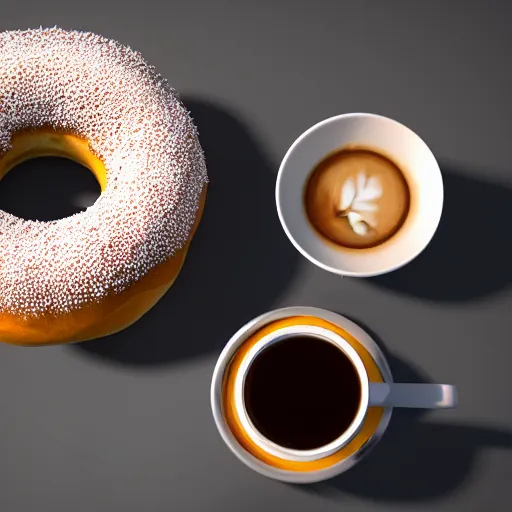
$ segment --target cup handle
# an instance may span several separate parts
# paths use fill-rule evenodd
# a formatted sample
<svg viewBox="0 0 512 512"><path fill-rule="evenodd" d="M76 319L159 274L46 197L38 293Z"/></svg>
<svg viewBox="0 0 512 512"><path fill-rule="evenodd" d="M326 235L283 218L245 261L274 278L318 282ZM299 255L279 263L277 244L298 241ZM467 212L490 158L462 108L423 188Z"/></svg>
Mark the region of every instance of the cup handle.
<svg viewBox="0 0 512 512"><path fill-rule="evenodd" d="M369 407L391 407L412 408L435 409L456 408L458 401L457 389L453 385L437 384L395 383L390 384L386 383L370 383L369 392Z"/></svg>

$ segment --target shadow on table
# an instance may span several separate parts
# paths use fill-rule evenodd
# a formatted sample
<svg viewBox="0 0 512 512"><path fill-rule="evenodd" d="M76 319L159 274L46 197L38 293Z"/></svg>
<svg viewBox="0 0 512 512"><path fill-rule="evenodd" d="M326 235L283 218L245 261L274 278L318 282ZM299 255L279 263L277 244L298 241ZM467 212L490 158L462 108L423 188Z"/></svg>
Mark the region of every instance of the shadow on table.
<svg viewBox="0 0 512 512"><path fill-rule="evenodd" d="M293 276L299 255L288 241L280 225L275 207L274 194L276 173L256 142L242 123L232 114L212 104L190 98L184 100L198 127L200 140L205 153L210 180L204 215L190 248L185 264L177 281L155 307L129 328L119 333L100 339L73 345L71 350L95 356L109 361L132 365L156 365L220 350L236 330L253 317L270 308Z"/></svg>
<svg viewBox="0 0 512 512"><path fill-rule="evenodd" d="M417 259L397 271L366 280L370 283L413 296L436 301L466 301L479 298L508 287L512 280L512 246L509 242L508 235L509 222L512 217L512 189L462 175L460 170L448 164L442 166L445 195L443 214L439 227L431 243Z"/></svg>
<svg viewBox="0 0 512 512"><path fill-rule="evenodd" d="M345 495L354 495L378 501L400 502L432 500L451 493L462 487L476 465L479 451L488 447L507 449L512 449L512 432L506 430L457 424L437 423L427 420L428 412L423 410L405 409L394 409L389 427L382 439L364 459L347 472L326 482L302 487L307 492L312 492L343 501ZM390 365L395 382L431 382L428 378L414 367L388 352L383 348ZM378 343L380 338L364 327Z"/></svg>

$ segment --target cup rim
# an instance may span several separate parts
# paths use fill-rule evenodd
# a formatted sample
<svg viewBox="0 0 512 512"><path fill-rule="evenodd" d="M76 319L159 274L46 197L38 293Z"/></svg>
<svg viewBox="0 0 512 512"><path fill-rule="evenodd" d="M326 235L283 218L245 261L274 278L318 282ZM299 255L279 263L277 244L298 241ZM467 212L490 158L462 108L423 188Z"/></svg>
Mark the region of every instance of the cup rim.
<svg viewBox="0 0 512 512"><path fill-rule="evenodd" d="M374 271L355 271L345 270L325 264L306 251L298 242L293 235L288 227L285 217L282 210L279 194L280 193L284 170L292 154L301 143L312 133L327 125L337 122L343 119L356 118L366 118L379 120L392 123L400 126L407 131L413 136L419 139L437 163L435 156L431 149L423 139L415 132L404 124L389 117L378 114L358 112L335 115L318 122L310 127L305 131L294 141L285 154L281 162L276 179L275 198L278 216L283 229L293 246L309 261L319 267L329 272L348 277L372 277L381 275L392 272L408 264L419 256L431 242L439 226L444 202L444 186L442 174L438 164L439 176L441 181L440 200L440 205L438 215L434 220L432 232L425 241L423 245L412 253L401 259L394 264Z"/></svg>
<svg viewBox="0 0 512 512"><path fill-rule="evenodd" d="M247 434L255 444L265 451L275 456L293 461L311 461L326 457L336 452L352 440L359 431L365 419L369 405L369 378L365 367L357 352L343 337L325 328L315 326L297 325L282 328L266 335L249 350L242 361L237 375L235 379L235 406L238 412L240 421ZM249 416L245 405L244 392L245 381L249 370L258 355L271 345L296 334L309 336L326 341L334 345L345 354L355 368L361 387L359 405L355 416L347 429L339 436L327 444L314 449L305 450L289 449L273 442L262 434L254 425Z"/></svg>

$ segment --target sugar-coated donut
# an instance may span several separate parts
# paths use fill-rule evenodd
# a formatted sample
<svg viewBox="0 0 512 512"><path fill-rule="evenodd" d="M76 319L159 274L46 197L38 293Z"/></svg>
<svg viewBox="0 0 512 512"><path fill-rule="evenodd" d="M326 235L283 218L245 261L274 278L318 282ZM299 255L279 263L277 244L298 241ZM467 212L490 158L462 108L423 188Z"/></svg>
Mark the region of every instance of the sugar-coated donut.
<svg viewBox="0 0 512 512"><path fill-rule="evenodd" d="M192 119L173 88L135 51L118 43L90 33L43 28L0 33L0 177L25 159L48 155L69 157L90 168L100 183L102 192L97 201L85 211L56 221L46 222L21 219L0 210L0 341L21 345L43 345L85 340L107 335L127 327L151 308L173 283L179 272L202 213L208 181L204 157Z"/></svg>

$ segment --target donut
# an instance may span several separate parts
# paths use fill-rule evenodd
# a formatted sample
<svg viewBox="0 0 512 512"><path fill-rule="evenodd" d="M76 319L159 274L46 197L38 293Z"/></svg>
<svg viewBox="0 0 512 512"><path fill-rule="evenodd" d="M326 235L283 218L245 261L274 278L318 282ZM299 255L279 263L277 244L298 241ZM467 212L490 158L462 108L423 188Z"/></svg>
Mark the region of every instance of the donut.
<svg viewBox="0 0 512 512"><path fill-rule="evenodd" d="M54 28L4 32L0 34L0 178L24 160L44 156L61 156L78 162L92 170L101 187L101 195L92 206L72 216L49 222L19 218L0 210L0 341L16 345L35 346L90 340L120 331L135 322L161 298L178 276L203 211L208 180L204 156L193 120L176 91L139 53L124 45L91 33Z"/></svg>

